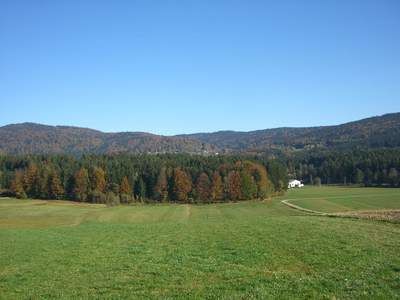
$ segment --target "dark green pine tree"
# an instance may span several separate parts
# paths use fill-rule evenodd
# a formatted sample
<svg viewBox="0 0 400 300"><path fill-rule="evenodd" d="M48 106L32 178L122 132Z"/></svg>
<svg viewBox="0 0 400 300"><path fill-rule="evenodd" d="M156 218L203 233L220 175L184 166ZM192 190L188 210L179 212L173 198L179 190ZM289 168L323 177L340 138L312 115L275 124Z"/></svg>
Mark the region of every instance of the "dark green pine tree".
<svg viewBox="0 0 400 300"><path fill-rule="evenodd" d="M135 184L134 189L135 198L140 200L143 201L146 197L146 187L145 183L142 178L143 177L139 177Z"/></svg>

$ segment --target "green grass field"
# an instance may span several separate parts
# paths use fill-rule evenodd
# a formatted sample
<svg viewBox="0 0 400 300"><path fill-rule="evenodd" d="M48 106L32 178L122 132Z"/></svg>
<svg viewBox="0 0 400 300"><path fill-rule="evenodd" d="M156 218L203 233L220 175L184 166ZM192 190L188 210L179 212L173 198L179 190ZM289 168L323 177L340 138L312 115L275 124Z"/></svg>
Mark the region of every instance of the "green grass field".
<svg viewBox="0 0 400 300"><path fill-rule="evenodd" d="M400 190L384 189L308 188L289 192L285 197L263 202L252 202L211 205L160 205L105 207L93 205L79 205L60 202L6 199L0 199L0 299L36 298L220 298L224 299L273 298L314 298L339 299L370 298L377 299L400 298L400 224L367 220L314 216L290 208L280 203L282 199L296 199L297 205L308 199L328 199L349 209L368 209L367 205L384 208L399 208ZM355 198L357 203L349 204Z"/></svg>
<svg viewBox="0 0 400 300"><path fill-rule="evenodd" d="M358 210L368 210L391 209L400 209L400 189L367 188L347 187L321 187L317 188L313 187L306 187L301 189L296 189L288 191L286 197L290 203L311 210L329 213L353 211Z"/></svg>

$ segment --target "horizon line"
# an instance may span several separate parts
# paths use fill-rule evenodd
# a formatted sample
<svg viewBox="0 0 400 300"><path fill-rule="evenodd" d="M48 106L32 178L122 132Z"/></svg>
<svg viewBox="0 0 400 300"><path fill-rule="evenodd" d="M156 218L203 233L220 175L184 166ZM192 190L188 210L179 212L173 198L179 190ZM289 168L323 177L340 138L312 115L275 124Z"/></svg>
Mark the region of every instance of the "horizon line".
<svg viewBox="0 0 400 300"><path fill-rule="evenodd" d="M104 131L102 130L84 126L70 125L61 125L59 124L55 125L36 122L28 121L16 123L11 123L0 125L0 128L16 125L30 124L35 125L45 126L52 127L65 127L85 129L96 131L107 134L133 133L142 134L147 134L168 137L184 136L198 134L211 134L224 132L245 133L255 132L260 131L282 129L293 129L316 128L338 126L360 121L369 119L374 118L382 117L390 115L400 114L400 112L391 112L387 113L365 117L360 119L352 120L341 123L326 125L299 126L282 126L250 130L240 130L224 129L212 131L199 131L190 133L170 134L161 134L155 133L148 131Z"/></svg>

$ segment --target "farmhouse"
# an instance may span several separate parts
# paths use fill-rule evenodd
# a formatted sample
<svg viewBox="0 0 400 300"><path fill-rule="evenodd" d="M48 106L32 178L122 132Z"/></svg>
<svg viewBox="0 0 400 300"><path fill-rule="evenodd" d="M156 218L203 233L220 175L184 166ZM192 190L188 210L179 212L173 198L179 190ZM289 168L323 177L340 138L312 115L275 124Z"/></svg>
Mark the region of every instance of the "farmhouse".
<svg viewBox="0 0 400 300"><path fill-rule="evenodd" d="M288 184L288 188L290 189L291 188L300 188L304 186L304 185L301 181L297 180L290 180Z"/></svg>

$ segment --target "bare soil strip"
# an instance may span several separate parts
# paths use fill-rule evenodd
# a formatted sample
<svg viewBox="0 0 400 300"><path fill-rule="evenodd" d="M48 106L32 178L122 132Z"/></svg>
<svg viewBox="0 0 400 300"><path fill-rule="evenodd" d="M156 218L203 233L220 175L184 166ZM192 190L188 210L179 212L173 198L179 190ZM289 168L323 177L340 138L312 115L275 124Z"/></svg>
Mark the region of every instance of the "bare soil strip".
<svg viewBox="0 0 400 300"><path fill-rule="evenodd" d="M391 222L400 223L400 210L373 210L369 211L358 211L350 212L338 213L334 214L335 216L344 217L375 220L387 221Z"/></svg>
<svg viewBox="0 0 400 300"><path fill-rule="evenodd" d="M288 201L291 199L286 199L288 200L283 200L280 202L292 208L306 212L321 215L328 215L328 213L321 212L304 208L297 205L293 204Z"/></svg>

